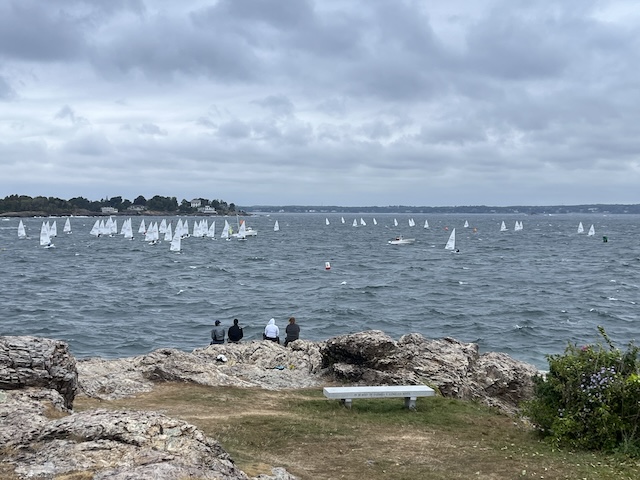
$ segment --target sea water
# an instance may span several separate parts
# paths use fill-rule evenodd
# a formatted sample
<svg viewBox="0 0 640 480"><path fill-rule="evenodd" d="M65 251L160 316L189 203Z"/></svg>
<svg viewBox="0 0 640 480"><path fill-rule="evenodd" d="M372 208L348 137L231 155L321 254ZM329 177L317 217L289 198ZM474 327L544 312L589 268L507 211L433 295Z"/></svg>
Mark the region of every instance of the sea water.
<svg viewBox="0 0 640 480"><path fill-rule="evenodd" d="M296 316L303 339L324 340L336 335L375 329L384 331L395 339L415 331L429 338L451 337L464 342L478 342L481 352L498 351L547 369L546 355L561 353L568 343L585 344L599 341L597 326L601 325L620 348L637 337L640 294L640 217L635 215L544 215L298 214L279 214L247 216L247 223L259 233L243 241L191 237L183 239L181 252L170 252L168 241L150 246L139 233L132 241L117 235L96 238L88 234L96 218L72 217L72 235L58 234L51 249L39 247L40 218L23 219L30 238L20 241L17 236L18 219L0 220L0 303L2 307L0 335L35 335L65 340L75 356L112 358L143 354L164 346L188 351L206 345L215 319L227 327L238 317L247 339L259 339L269 318L274 318L283 332L289 316ZM398 235L417 239L413 245L389 245L387 241ZM454 227L458 253L443 249ZM144 217L146 224L165 218L175 226L178 217ZM216 220L218 238L225 219L209 216L208 221ZM523 231L514 231L515 221L523 221ZM135 233L142 217L132 218ZM64 219L49 219L56 222L61 233ZM502 220L510 227L504 232L499 231ZM577 233L579 221L584 224L585 233ZM591 223L597 234L586 236ZM188 217L190 227L201 217ZM277 219L281 230L272 231ZM236 218L226 219L236 227Z"/></svg>

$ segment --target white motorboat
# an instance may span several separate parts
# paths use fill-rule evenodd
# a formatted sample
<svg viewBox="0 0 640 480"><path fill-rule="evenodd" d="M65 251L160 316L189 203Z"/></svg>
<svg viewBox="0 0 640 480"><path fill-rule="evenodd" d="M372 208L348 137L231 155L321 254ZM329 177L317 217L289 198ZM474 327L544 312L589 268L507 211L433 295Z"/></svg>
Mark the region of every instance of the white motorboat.
<svg viewBox="0 0 640 480"><path fill-rule="evenodd" d="M412 244L415 242L415 238L405 238L401 236L398 236L393 239L388 241L389 244L396 245L408 244Z"/></svg>

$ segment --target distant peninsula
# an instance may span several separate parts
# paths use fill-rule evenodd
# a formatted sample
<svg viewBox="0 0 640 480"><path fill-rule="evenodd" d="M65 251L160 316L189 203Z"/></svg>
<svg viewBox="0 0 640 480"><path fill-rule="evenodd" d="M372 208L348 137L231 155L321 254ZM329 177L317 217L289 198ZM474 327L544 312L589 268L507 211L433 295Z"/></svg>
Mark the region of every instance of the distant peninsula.
<svg viewBox="0 0 640 480"><path fill-rule="evenodd" d="M200 197L189 200L183 199L179 203L176 197L165 197L156 195L149 199L140 195L132 201L119 196L93 201L80 196L65 200L54 197L15 195L11 195L0 200L0 216L6 216L93 215L245 215L250 213L342 213L347 214L362 213L455 214L518 214L533 215L578 213L583 214L640 214L640 204L593 204L571 205L529 206L524 205L510 206L493 206L481 205L459 206L413 206L401 205L379 206L354 206L272 205L253 205L241 206L218 199L211 200Z"/></svg>

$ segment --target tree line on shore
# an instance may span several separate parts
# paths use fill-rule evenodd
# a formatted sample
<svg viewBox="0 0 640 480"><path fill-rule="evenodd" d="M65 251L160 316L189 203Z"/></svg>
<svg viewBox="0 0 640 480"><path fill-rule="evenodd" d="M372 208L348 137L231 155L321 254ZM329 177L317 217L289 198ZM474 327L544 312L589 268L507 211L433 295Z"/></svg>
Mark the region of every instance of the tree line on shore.
<svg viewBox="0 0 640 480"><path fill-rule="evenodd" d="M198 208L208 206L213 208L219 214L223 215L236 213L236 207L234 203L228 203L222 200L211 200L200 198L200 205L196 207L192 206L192 202L184 199L179 204L176 197L168 197L156 195L149 199L139 195L132 201L119 196L93 201L83 197L74 197L68 200L53 197L17 195L10 195L0 200L0 214L27 212L38 212L50 215L63 215L100 213L103 207L110 207L116 209L120 212L143 211L172 212L181 214L198 213Z"/></svg>

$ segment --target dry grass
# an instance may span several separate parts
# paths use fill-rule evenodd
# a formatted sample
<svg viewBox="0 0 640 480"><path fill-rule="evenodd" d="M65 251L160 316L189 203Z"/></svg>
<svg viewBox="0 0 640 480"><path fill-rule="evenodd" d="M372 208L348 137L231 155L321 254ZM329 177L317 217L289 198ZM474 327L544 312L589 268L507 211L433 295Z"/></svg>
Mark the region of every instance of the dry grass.
<svg viewBox="0 0 640 480"><path fill-rule="evenodd" d="M335 401L325 400L320 389L272 392L258 389L218 388L169 383L156 386L155 391L133 398L107 402L83 398L76 399L76 410L96 408L157 410L197 425L208 435L219 440L240 467L251 476L270 472L271 466L282 466L302 479L471 479L510 479L519 478L619 480L640 478L640 465L636 462L595 454L558 451L539 441L529 429L510 418L473 403L441 398L419 398L416 412L405 411L402 399L355 400L350 411Z"/></svg>

